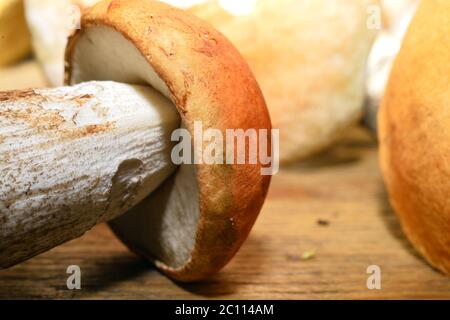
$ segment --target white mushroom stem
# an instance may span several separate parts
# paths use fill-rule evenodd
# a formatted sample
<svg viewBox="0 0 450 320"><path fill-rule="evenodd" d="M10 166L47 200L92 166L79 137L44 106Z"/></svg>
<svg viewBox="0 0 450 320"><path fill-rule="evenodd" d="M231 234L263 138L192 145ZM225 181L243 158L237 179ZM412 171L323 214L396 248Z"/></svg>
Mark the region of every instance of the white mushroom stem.
<svg viewBox="0 0 450 320"><path fill-rule="evenodd" d="M10 266L79 236L99 223L110 220L124 213L143 199L159 186L175 169L170 159L172 131L179 126L179 116L173 105L165 98L151 88L108 82L88 82L76 86L50 89L0 92L0 267Z"/></svg>

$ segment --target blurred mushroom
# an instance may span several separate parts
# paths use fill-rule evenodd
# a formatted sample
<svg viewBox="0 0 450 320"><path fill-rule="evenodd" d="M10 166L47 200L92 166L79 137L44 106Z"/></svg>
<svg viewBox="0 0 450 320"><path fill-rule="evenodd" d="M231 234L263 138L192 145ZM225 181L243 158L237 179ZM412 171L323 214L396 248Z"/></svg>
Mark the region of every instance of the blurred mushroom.
<svg viewBox="0 0 450 320"><path fill-rule="evenodd" d="M419 0L382 0L382 6L384 22L382 30L377 37L370 55L368 65L367 98L366 105L365 122L375 133L377 130L377 115L380 104L383 97L388 78L391 71L393 62L399 51L404 35L417 7Z"/></svg>
<svg viewBox="0 0 450 320"><path fill-rule="evenodd" d="M368 9L371 5L378 4L377 0L340 0L336 1L320 0L254 0L254 10L233 14L223 9L218 1L211 1L188 9L198 16L208 21L225 34L237 47L249 63L264 93L271 115L274 127L280 129L280 156L282 162L291 162L319 152L336 140L345 129L359 120L362 115L365 95L365 73L366 63L376 30L371 30L367 27Z"/></svg>
<svg viewBox="0 0 450 320"><path fill-rule="evenodd" d="M29 53L31 48L30 41L30 37L25 20L24 13L24 9L22 0L0 0L0 67L14 63L25 57Z"/></svg>

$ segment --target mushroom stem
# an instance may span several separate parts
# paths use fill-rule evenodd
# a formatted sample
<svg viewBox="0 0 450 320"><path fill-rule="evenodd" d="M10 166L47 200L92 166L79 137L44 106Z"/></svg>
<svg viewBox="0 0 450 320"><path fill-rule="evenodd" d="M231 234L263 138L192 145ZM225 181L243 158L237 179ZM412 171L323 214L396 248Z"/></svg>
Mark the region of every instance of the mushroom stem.
<svg viewBox="0 0 450 320"><path fill-rule="evenodd" d="M0 268L6 268L83 234L97 224L110 220L126 212L157 188L176 169L170 159L172 131L179 126L179 116L173 104L151 88L110 82L87 82L76 86L48 89L0 92Z"/></svg>

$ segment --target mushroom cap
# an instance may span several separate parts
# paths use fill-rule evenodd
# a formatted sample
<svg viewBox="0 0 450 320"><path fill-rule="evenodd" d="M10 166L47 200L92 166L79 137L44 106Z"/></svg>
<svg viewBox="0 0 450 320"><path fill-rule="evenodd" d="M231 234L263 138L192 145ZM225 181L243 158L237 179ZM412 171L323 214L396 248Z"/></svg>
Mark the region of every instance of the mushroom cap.
<svg viewBox="0 0 450 320"><path fill-rule="evenodd" d="M227 129L271 129L271 123L262 93L247 63L226 38L208 24L183 11L157 1L133 0L101 1L82 16L81 28L70 38L66 54L66 81L71 84L89 80L109 80L136 83L148 83L172 100L180 114L183 126L192 133L195 121L201 121L204 128L220 129L223 133ZM125 215L111 222L112 228L119 238L135 252L153 261L161 270L174 279L182 281L195 281L206 277L218 271L233 257L248 235L264 202L270 181L270 176L263 176L260 171L263 166L259 164L225 165L181 165L176 174L138 206Z"/></svg>
<svg viewBox="0 0 450 320"><path fill-rule="evenodd" d="M450 1L429 0L422 1L418 11L408 31L401 50L394 64L379 117L380 157L381 165L391 202L400 219L404 232L417 249L433 266L450 275L450 202L449 198L450 182L450 119L449 108L450 92L449 88L450 76Z"/></svg>

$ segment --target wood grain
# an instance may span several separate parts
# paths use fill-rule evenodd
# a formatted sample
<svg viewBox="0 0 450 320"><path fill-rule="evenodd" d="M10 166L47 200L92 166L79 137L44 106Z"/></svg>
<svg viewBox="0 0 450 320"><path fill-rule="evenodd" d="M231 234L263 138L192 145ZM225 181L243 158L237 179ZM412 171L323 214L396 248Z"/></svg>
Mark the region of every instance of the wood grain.
<svg viewBox="0 0 450 320"><path fill-rule="evenodd" d="M234 260L219 274L208 281L194 284L176 284L154 270L151 265L130 253L113 235L106 225L98 226L83 237L61 246L13 268L0 272L0 298L125 299L195 299L212 298L235 299L397 299L401 298L414 299L425 298L450 299L450 279L438 273L417 255L406 240L396 218L388 204L378 168L376 144L365 131L357 130L331 150L308 162L286 168L274 178L268 198L260 217L250 237ZM82 291L69 291L66 287L66 267L74 264L80 266L82 271ZM382 271L382 290L368 290L366 286L366 268L374 264L380 266ZM303 255L314 250L316 255L310 260L301 259Z"/></svg>

